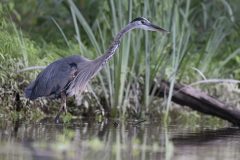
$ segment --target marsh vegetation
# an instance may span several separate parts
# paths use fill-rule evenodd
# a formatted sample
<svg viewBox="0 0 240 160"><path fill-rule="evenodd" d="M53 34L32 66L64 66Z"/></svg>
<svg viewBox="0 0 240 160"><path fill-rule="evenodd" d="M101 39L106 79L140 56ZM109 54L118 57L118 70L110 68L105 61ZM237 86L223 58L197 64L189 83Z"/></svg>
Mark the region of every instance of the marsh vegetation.
<svg viewBox="0 0 240 160"><path fill-rule="evenodd" d="M1 0L0 5L0 159L120 159L175 159L239 159L239 140L240 136L239 128L235 128L229 123L218 118L204 115L178 105L171 102L174 84L179 82L190 85L232 106L236 110L240 108L240 91L238 83L230 83L240 79L240 0L217 0L213 1L185 0L153 0L149 1L135 0L35 0ZM41 68L60 58L76 54L92 59L102 55L118 31L133 19L140 16L145 17L171 32L168 36L140 30L136 30L125 36L117 53L97 76L91 80L86 90L82 95L69 98L67 102L69 113L62 117L62 123L56 124L53 119L59 109L59 101L46 98L41 98L35 101L30 101L25 98L23 92L25 87L37 76L41 69L26 70L26 68L33 66ZM155 82L164 79L170 83L168 94L161 98L154 96L151 91L157 86Z"/></svg>
<svg viewBox="0 0 240 160"><path fill-rule="evenodd" d="M205 1L177 0L163 1L159 0L147 1L122 1L106 0L101 2L96 0L88 1L84 0L78 1L33 1L29 0L23 1L1 1L0 8L0 85L0 98L1 106L0 111L1 117L13 119L18 117L28 119L35 119L48 115L52 116L58 111L59 105L57 100L42 99L32 102L27 101L23 95L23 90L36 76L41 70L35 70L20 72L19 71L30 66L45 66L59 58L74 54L79 54L91 59L103 54L112 39L120 29L135 17L143 16L169 30L171 34L167 36L141 31L135 31L125 37L118 52L97 77L93 79L82 96L69 99L68 103L70 114L64 117L66 121L75 116L92 116L98 119L104 118L99 114L102 108L110 118L157 118L170 111L174 113L178 112L180 116L189 114L200 119L202 115L182 109L171 103L171 91L164 100L149 94L154 81L160 79L166 79L170 81L172 87L175 82L190 84L201 80L218 79L240 79L240 56L239 40L240 28L239 10L240 4L238 0ZM239 108L239 85L235 83L205 83L194 86L220 99Z"/></svg>

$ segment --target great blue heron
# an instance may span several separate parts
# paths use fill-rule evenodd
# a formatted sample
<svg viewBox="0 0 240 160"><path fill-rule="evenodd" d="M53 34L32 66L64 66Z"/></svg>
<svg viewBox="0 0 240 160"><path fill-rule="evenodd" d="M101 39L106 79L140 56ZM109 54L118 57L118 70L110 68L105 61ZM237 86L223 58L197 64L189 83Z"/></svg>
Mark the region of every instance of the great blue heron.
<svg viewBox="0 0 240 160"><path fill-rule="evenodd" d="M61 107L55 119L58 120L61 113L65 111L67 114L66 97L71 96L82 92L86 86L89 80L97 74L101 70L104 65L113 55L120 44L120 41L124 34L131 30L136 28L153 31L168 32L164 29L157 26L149 22L146 18L138 17L132 21L117 34L110 46L104 54L94 60L90 60L79 55L75 55L60 59L50 64L37 76L36 80L31 83L25 90L25 96L31 100L33 100L39 97L44 97L61 98Z"/></svg>

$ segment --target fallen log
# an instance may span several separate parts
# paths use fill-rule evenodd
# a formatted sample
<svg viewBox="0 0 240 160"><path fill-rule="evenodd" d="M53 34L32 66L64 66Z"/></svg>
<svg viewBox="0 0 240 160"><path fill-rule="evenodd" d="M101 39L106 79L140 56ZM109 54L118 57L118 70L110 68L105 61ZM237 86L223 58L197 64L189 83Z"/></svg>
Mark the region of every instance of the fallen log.
<svg viewBox="0 0 240 160"><path fill-rule="evenodd" d="M235 125L240 126L240 111L238 110L230 109L234 107L228 105L221 101L213 97L208 95L205 93L190 86L188 86L181 84L175 84L173 90L172 101L182 106L187 106L194 110L198 111L202 113L210 115L215 116L228 121ZM153 95L160 97L165 97L163 96L168 95L170 88L170 83L166 81L162 80L159 82L155 82L154 86L158 87L152 91L154 91Z"/></svg>

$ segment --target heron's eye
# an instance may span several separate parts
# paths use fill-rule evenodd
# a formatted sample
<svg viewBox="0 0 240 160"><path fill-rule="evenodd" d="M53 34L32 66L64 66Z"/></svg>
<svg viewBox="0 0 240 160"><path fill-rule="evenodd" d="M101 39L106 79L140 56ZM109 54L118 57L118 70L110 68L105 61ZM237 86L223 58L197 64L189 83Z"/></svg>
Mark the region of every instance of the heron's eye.
<svg viewBox="0 0 240 160"><path fill-rule="evenodd" d="M145 21L143 20L140 22L143 24L145 24Z"/></svg>

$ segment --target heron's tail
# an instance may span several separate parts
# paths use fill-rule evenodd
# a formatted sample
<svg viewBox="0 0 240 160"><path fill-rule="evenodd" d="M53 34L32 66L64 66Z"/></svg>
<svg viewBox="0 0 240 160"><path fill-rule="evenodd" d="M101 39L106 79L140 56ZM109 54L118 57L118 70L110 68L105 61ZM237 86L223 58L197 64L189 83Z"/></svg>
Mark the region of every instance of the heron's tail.
<svg viewBox="0 0 240 160"><path fill-rule="evenodd" d="M31 100L36 99L33 95L34 94L32 94L35 82L34 80L32 83L31 81L31 84L25 88L24 93L25 93L25 97Z"/></svg>
<svg viewBox="0 0 240 160"><path fill-rule="evenodd" d="M24 92L25 93L25 97L29 99L31 95L32 89L31 89L27 87Z"/></svg>

